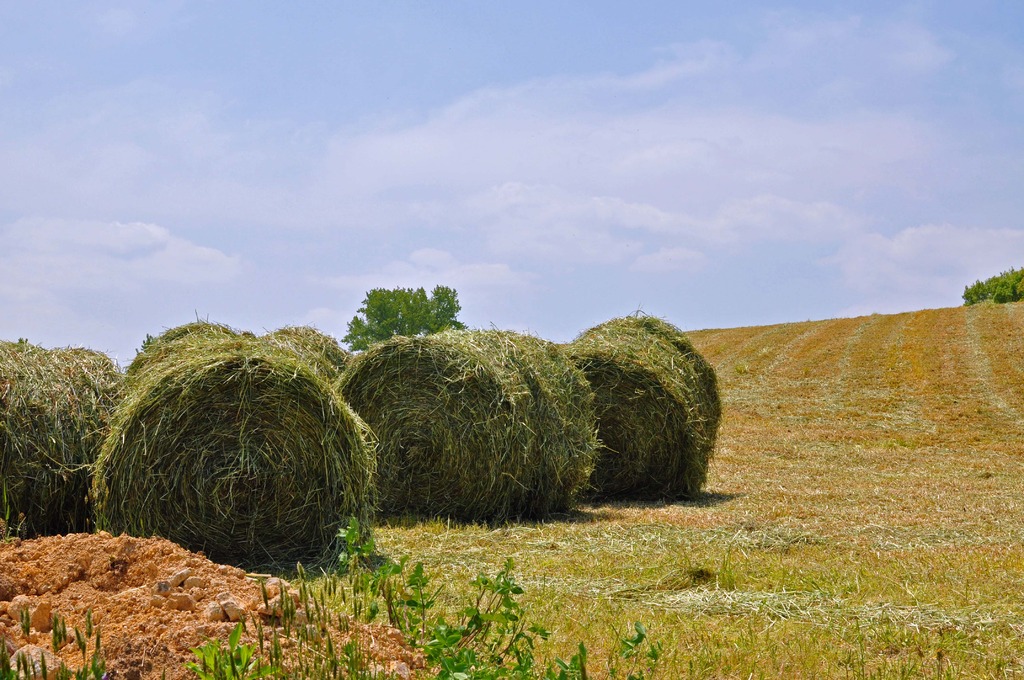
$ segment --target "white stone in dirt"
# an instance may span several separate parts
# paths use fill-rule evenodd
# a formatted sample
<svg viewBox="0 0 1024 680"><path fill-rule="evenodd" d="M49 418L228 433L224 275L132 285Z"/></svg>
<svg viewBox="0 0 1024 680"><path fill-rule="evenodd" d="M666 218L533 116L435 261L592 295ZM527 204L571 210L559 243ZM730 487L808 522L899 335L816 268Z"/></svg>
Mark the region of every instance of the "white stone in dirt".
<svg viewBox="0 0 1024 680"><path fill-rule="evenodd" d="M280 594L282 591L286 592L292 588L289 582L283 579L277 577L273 577L266 580L265 587L268 598L273 598Z"/></svg>
<svg viewBox="0 0 1024 680"><path fill-rule="evenodd" d="M236 622L244 619L246 614L245 610L230 592L224 592L219 594L216 598L227 616L229 621Z"/></svg>
<svg viewBox="0 0 1024 680"><path fill-rule="evenodd" d="M208 586L206 579L199 576L190 576L184 580L182 586L185 590L204 589Z"/></svg>
<svg viewBox="0 0 1024 680"><path fill-rule="evenodd" d="M184 592L173 592L168 595L167 600L169 608L180 611L193 611L195 608L195 602L189 594Z"/></svg>
<svg viewBox="0 0 1024 680"><path fill-rule="evenodd" d="M203 619L209 622L221 622L227 620L228 617L220 603L215 601L210 601L205 605L203 612Z"/></svg>
<svg viewBox="0 0 1024 680"><path fill-rule="evenodd" d="M411 676L411 671L409 667L405 662L399 661L394 661L389 664L389 673L398 677L402 680L409 680Z"/></svg>
<svg viewBox="0 0 1024 680"><path fill-rule="evenodd" d="M8 616L16 622L20 621L22 611L30 609L32 605L32 601L28 596L22 595L16 595L7 605L7 610Z"/></svg>
<svg viewBox="0 0 1024 680"><path fill-rule="evenodd" d="M32 674L28 677L32 680L51 680L56 677L63 664L61 659L45 648L33 645L26 645L21 648L11 657L10 668L16 672L20 664L24 665L25 661L20 659L27 659ZM23 677L19 675L19 679Z"/></svg>
<svg viewBox="0 0 1024 680"><path fill-rule="evenodd" d="M168 581L172 589L182 586L188 578L192 576L192 570L186 567L186 568L180 570L171 576Z"/></svg>
<svg viewBox="0 0 1024 680"><path fill-rule="evenodd" d="M24 595L18 595L7 605L7 613L16 622L21 620L22 612L27 611L29 616L30 627L39 632L45 633L50 631L52 627L52 611L50 603L44 599L36 602Z"/></svg>

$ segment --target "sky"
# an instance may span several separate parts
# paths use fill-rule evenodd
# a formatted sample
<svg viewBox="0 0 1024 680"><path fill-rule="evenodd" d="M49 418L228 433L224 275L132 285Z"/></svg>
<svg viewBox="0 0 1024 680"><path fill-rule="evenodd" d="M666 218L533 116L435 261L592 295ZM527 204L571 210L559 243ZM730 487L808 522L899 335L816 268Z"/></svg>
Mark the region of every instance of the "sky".
<svg viewBox="0 0 1024 680"><path fill-rule="evenodd" d="M90 1L33 3L0 0L0 339L92 347L128 363L146 336L200 318L258 332L305 323L341 338L369 289L445 285L457 289L465 324L530 332L561 343L601 321L642 310L689 331L957 306L965 285L1024 264L1024 2L755 2L448 0L432 2Z"/></svg>

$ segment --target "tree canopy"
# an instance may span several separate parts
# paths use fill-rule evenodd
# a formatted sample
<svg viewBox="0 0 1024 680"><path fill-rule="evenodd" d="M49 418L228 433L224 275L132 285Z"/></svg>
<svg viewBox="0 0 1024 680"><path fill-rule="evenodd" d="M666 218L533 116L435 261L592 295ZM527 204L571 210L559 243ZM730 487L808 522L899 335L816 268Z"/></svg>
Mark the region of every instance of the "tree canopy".
<svg viewBox="0 0 1024 680"><path fill-rule="evenodd" d="M348 324L348 332L342 340L353 350L364 350L374 343L386 340L397 335L410 336L431 334L447 329L465 329L465 325L456 318L461 309L457 293L452 287L436 286L428 297L424 288L398 288L392 289L376 288L368 291L357 314Z"/></svg>
<svg viewBox="0 0 1024 680"><path fill-rule="evenodd" d="M986 301L991 301L997 303L1015 302L1024 299L1024 269L1011 268L1011 269L983 281L977 281L973 284L966 287L963 294L965 305L970 305Z"/></svg>

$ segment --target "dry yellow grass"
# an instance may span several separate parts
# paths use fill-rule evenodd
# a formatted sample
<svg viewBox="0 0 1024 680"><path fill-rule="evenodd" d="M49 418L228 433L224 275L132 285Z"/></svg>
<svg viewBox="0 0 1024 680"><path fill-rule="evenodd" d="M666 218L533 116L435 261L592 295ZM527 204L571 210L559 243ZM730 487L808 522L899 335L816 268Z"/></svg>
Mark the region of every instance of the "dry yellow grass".
<svg viewBox="0 0 1024 680"><path fill-rule="evenodd" d="M496 571L507 555L514 558L534 616L556 632L543 652L570 655L575 640L585 641L597 666L632 620L643 620L668 651L661 677L1024 677L1024 303L689 333L693 343L717 369L725 408L718 450L712 463L707 495L695 503L598 505L560 521L497 528L426 523L396 523L378 530L378 546L388 553L422 559L437 579L462 584L481 570Z"/></svg>

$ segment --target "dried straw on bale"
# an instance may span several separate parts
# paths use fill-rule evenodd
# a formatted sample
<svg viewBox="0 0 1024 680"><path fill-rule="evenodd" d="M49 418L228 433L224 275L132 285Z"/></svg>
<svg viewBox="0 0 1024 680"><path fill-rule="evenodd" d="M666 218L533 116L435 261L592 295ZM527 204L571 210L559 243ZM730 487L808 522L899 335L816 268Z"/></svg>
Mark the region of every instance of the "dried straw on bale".
<svg viewBox="0 0 1024 680"><path fill-rule="evenodd" d="M0 518L10 531L17 530L27 536L58 534L88 530L89 512L86 499L91 465L95 460L107 432L110 413L118 400L122 377L116 366L106 355L88 350L72 348L48 350L26 343L0 342Z"/></svg>
<svg viewBox="0 0 1024 680"><path fill-rule="evenodd" d="M704 486L722 412L715 372L678 328L657 318L637 315L612 320L583 332L567 349L586 376L594 392L602 450L591 481L596 498L643 500L693 498Z"/></svg>
<svg viewBox="0 0 1024 680"><path fill-rule="evenodd" d="M173 342L185 338L193 338L220 339L237 337L240 333L227 325L203 320L196 321L170 328L159 335L154 337L148 337L143 347L126 369L126 375L133 378L148 366L165 358L170 351L169 347ZM252 333L244 333L247 337L252 337Z"/></svg>
<svg viewBox="0 0 1024 680"><path fill-rule="evenodd" d="M98 527L141 536L160 535L195 551L202 550L213 560L249 566L309 564L331 559L337 547L337 532L353 516L368 527L372 514L375 459L368 429L335 392L332 384L311 370L301 359L258 338L243 335L215 337L192 333L167 343L163 356L128 383L126 397L114 415L111 432L97 460L94 487Z"/></svg>
<svg viewBox="0 0 1024 680"><path fill-rule="evenodd" d="M352 355L340 346L336 339L310 326L289 326L274 331L263 336L267 341L274 345L293 352L328 379L336 380L344 369Z"/></svg>
<svg viewBox="0 0 1024 680"><path fill-rule="evenodd" d="M395 337L356 356L339 381L344 396L378 436L378 478L382 510L388 513L451 517L467 521L499 521L512 518L537 518L572 508L588 482L596 454L596 427L591 394L584 378L557 346L534 337L499 331L448 331L423 337Z"/></svg>

